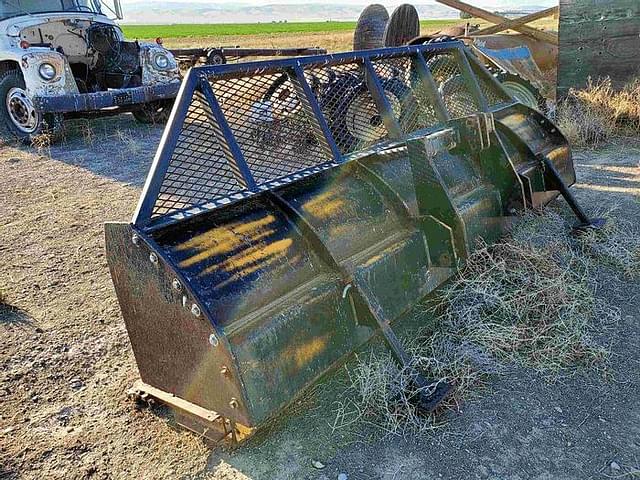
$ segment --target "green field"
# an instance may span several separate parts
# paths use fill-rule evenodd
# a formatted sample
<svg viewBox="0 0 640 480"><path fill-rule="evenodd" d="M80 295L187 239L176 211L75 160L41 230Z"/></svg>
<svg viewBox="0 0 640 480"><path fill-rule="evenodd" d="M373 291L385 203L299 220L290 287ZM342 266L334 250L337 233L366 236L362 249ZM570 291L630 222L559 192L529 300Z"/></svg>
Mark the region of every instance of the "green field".
<svg viewBox="0 0 640 480"><path fill-rule="evenodd" d="M291 33L329 32L350 31L355 29L356 22L303 22L281 23L254 23L222 24L182 24L160 25L121 25L127 38L151 39L160 36L164 38L180 38L237 35L245 35ZM421 22L422 29L431 29L459 23L455 18L445 20L426 20Z"/></svg>

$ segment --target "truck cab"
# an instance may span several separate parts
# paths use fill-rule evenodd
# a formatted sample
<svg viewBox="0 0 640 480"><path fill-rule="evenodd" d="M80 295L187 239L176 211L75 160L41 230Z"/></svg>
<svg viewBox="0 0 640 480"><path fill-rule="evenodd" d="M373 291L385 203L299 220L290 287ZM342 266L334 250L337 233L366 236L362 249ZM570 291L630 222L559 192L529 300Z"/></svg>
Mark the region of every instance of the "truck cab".
<svg viewBox="0 0 640 480"><path fill-rule="evenodd" d="M100 0L0 0L0 128L4 134L28 141L43 133L59 133L64 117L104 115L130 111L138 121L149 123L162 122L167 116L180 85L180 73L174 56L160 44L126 40L121 29L113 20L122 18L119 0L109 5Z"/></svg>

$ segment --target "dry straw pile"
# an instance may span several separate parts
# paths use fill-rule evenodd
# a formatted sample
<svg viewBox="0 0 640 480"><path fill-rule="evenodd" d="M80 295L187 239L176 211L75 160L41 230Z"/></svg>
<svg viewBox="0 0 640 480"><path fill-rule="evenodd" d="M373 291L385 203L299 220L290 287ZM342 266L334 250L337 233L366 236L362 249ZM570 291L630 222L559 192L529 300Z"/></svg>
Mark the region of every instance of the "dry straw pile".
<svg viewBox="0 0 640 480"><path fill-rule="evenodd" d="M616 137L635 136L640 132L640 83L640 79L630 83L621 90L614 89L609 79L594 82L590 78L587 87L581 90L571 90L566 100L558 107L556 121L560 129L573 145L584 147L597 147Z"/></svg>
<svg viewBox="0 0 640 480"><path fill-rule="evenodd" d="M455 391L445 408L454 407L461 398L478 389L491 374L499 374L516 365L528 367L549 376L568 375L583 367L606 368L608 353L605 333L616 324L619 312L597 297L598 285L594 271L604 266L616 268L621 276L632 278L640 276L640 234L634 227L606 212L609 222L604 232L587 234L577 237L570 235L570 218L550 208L544 215L526 213L508 238L492 246L480 244L453 280L443 288L417 315L423 316L421 323L430 326L406 343L416 360L416 366L429 378L440 378L452 384ZM401 435L432 430L439 427L434 418L422 415L416 410L410 372L399 370L388 353L372 350L359 356L354 367L348 367L351 393L336 405L335 430L368 422L385 434Z"/></svg>

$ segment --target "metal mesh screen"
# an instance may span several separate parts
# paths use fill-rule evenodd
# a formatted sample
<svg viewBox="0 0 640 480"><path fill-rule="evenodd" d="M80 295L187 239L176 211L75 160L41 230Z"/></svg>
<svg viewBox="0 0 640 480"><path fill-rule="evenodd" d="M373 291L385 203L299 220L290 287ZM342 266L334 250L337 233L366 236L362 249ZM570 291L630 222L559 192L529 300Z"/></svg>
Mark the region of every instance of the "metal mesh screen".
<svg viewBox="0 0 640 480"><path fill-rule="evenodd" d="M237 192L243 188L235 178L214 132L214 120L209 106L202 94L196 91L191 102L159 192L153 211L154 218L196 205L202 204L215 198Z"/></svg>
<svg viewBox="0 0 640 480"><path fill-rule="evenodd" d="M437 53L427 54L426 58L428 66L431 71L439 91L452 118L458 118L473 114L478 112L479 108L471 92L466 84L456 57L453 53L445 52L447 53Z"/></svg>
<svg viewBox="0 0 640 480"><path fill-rule="evenodd" d="M308 69L309 81L319 104L330 128L336 144L342 154L347 154L363 149L388 138L388 133L382 121L382 117L367 87L363 68L360 64L352 63L338 66L315 67Z"/></svg>
<svg viewBox="0 0 640 480"><path fill-rule="evenodd" d="M435 110L426 93L425 87L421 81L410 57L378 60L373 62L374 68L385 91L386 96L394 111L403 133L407 134L415 131L436 125L438 121Z"/></svg>
<svg viewBox="0 0 640 480"><path fill-rule="evenodd" d="M508 96L501 92L495 87L490 79L486 77L486 74L478 67L472 63L471 66L475 74L482 93L486 99L489 106L494 106L503 103L512 101Z"/></svg>
<svg viewBox="0 0 640 480"><path fill-rule="evenodd" d="M309 117L308 110L303 107L303 102L294 84L287 73L270 74L221 80L210 82L230 127L257 184L261 184L328 161L332 158L324 147L324 140L317 132L315 120Z"/></svg>
<svg viewBox="0 0 640 480"><path fill-rule="evenodd" d="M203 67L192 70L187 78L192 98L187 95L180 102L190 101L186 116L176 115L168 128L180 131L178 135L169 135L159 154L160 169L150 174L162 176L159 189L151 190L141 204L139 215L143 222L195 207L214 208L285 182L320 171L346 159L348 155L392 139L371 93L379 84L402 135L438 125L439 121L432 103L434 94L440 94L452 118L476 114L480 109L467 84L458 63L457 48L425 48L420 51L406 47L407 51L359 53L337 59L331 55L322 60L313 59L280 61L278 65L265 61L265 71L260 66L225 68ZM491 106L505 101L477 65L472 65L482 92ZM435 81L437 92L429 91L429 84L422 79L416 66L417 55L423 55ZM371 59L377 82L366 75L365 58ZM306 82L300 82L294 72L304 75ZM394 139L399 139L394 127ZM257 187L250 182L250 175Z"/></svg>

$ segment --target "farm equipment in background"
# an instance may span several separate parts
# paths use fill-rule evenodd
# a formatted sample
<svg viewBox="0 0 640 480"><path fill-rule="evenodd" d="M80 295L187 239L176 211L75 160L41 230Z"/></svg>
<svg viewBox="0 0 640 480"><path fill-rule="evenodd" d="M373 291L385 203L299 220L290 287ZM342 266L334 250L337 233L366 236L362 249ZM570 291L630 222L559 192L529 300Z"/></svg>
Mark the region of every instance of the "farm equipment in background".
<svg viewBox="0 0 640 480"><path fill-rule="evenodd" d="M178 66L171 54L159 44L126 40L119 26L108 15L123 18L119 0L103 2L29 2L15 0L0 3L0 135L29 143L39 135L48 134L50 138L57 139L62 132L64 118L91 117L131 112L138 121L144 123L163 123L167 118L181 82Z"/></svg>
<svg viewBox="0 0 640 480"><path fill-rule="evenodd" d="M382 5L373 5L364 10L358 24L367 25L371 31L377 32L384 31L383 35L371 36L367 42L368 48L376 48L394 46L405 44L415 45L447 39L457 38L464 41L471 49L486 65L509 94L526 105L544 111L547 101L555 100L555 70L557 62L557 36L526 26L531 21L557 14L557 7L548 9L517 19L509 19L455 0L437 0L442 3L488 20L502 23L496 26L483 29L470 25L450 27L430 35L420 36L418 11L412 5L404 4L395 9L390 18ZM367 29L357 27L354 42L355 50L361 44L365 44L361 39L362 31ZM495 34L508 28L520 29L524 33L504 35Z"/></svg>
<svg viewBox="0 0 640 480"><path fill-rule="evenodd" d="M421 301L455 273L480 239L491 243L505 231L517 209L540 207L562 193L579 217L581 227L597 226L581 210L566 187L576 181L569 145L557 128L539 112L513 101L478 58L457 40L434 43L312 57L196 67L187 74L131 223L106 223L106 256L141 377L134 389L136 396L158 399L176 411L179 424L213 440L225 437L240 438L274 417L315 382L376 335L382 336L400 367L412 373L411 395L420 411L431 413L448 394L450 385L419 372L392 327L408 316Z"/></svg>
<svg viewBox="0 0 640 480"><path fill-rule="evenodd" d="M327 50L316 47L284 48L242 48L238 46L225 46L221 47L193 48L174 48L169 50L177 59L182 69L190 68L197 65L219 65L252 57L290 57L316 55L326 54Z"/></svg>

